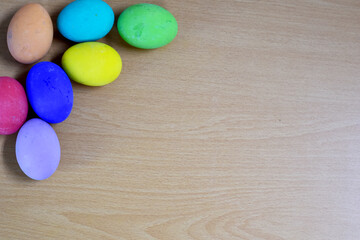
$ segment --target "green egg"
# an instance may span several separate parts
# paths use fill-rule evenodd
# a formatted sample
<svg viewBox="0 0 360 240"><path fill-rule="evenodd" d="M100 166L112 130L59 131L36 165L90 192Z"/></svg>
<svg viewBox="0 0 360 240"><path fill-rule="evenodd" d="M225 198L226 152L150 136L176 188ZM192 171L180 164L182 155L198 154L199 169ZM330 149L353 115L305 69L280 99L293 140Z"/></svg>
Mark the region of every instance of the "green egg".
<svg viewBox="0 0 360 240"><path fill-rule="evenodd" d="M155 49L166 45L172 41L175 37L177 35L178 27L177 21L171 13L162 7L152 4L143 3L141 4L137 4L129 7L122 12L118 19L117 26L120 36L129 44L135 47L145 49Z"/></svg>

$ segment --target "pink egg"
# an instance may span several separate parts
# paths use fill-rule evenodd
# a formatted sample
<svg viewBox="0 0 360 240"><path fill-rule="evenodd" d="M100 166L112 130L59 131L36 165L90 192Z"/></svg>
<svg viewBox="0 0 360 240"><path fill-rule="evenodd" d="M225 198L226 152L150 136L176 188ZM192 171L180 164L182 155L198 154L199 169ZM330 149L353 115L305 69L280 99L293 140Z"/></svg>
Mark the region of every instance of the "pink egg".
<svg viewBox="0 0 360 240"><path fill-rule="evenodd" d="M23 86L16 80L12 78L8 77L0 77L0 135L7 135L15 133L24 123L26 119L28 111L28 104L26 95Z"/></svg>

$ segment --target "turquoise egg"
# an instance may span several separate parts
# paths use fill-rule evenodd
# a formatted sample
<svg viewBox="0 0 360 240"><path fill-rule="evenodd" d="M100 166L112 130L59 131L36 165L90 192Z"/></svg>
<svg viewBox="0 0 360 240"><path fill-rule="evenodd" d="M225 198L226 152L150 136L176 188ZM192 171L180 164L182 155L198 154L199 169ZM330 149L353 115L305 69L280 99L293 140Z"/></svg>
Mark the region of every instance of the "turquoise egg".
<svg viewBox="0 0 360 240"><path fill-rule="evenodd" d="M101 0L76 0L65 7L60 13L57 19L57 25L60 32L64 37L72 41L77 42L94 41L99 39L103 37L108 34L112 27L114 23L114 13L111 7L105 2Z"/></svg>

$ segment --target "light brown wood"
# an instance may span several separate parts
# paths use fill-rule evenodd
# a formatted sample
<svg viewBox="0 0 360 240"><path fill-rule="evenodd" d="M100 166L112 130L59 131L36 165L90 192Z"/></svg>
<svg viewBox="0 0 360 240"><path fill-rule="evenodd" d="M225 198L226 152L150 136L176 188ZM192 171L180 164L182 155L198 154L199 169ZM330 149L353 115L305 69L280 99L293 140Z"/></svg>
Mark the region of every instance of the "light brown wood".
<svg viewBox="0 0 360 240"><path fill-rule="evenodd" d="M179 24L179 34L171 44L157 50L146 51L130 47L121 40L115 28L101 41L110 44L119 52L123 60L123 71L118 79L109 86L94 88L73 84L75 103L71 116L61 124L53 125L61 142L62 158L57 172L47 180L38 182L29 180L18 167L14 152L16 135L0 137L0 239L174 239L315 240L360 240L360 0L257 1L253 0L201 1L149 1L163 6L173 13ZM27 1L0 1L0 73L24 81L29 67L15 62L9 54L6 45L6 30L12 14ZM62 54L71 44L56 32L53 46L45 59L59 63ZM38 1L45 6L55 22L58 13L69 1L44 1ZM143 1L115 1L108 1L117 16L129 5Z"/></svg>

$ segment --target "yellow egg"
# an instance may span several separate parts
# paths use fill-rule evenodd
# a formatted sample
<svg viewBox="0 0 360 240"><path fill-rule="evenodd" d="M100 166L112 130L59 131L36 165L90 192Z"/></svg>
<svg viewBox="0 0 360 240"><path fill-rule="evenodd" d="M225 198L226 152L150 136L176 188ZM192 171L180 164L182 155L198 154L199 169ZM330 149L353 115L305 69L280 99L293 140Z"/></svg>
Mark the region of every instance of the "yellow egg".
<svg viewBox="0 0 360 240"><path fill-rule="evenodd" d="M122 62L119 54L111 47L103 43L97 42L83 42L75 45L69 48L64 54L62 58L62 67L71 79L79 83L90 86L102 86L113 82L120 74L122 67Z"/></svg>
<svg viewBox="0 0 360 240"><path fill-rule="evenodd" d="M53 27L51 19L47 11L40 4L34 3L30 3L19 9L12 18L8 27L7 40L8 47L11 54L18 62L26 64L34 63L44 57L50 48L53 38Z"/></svg>

